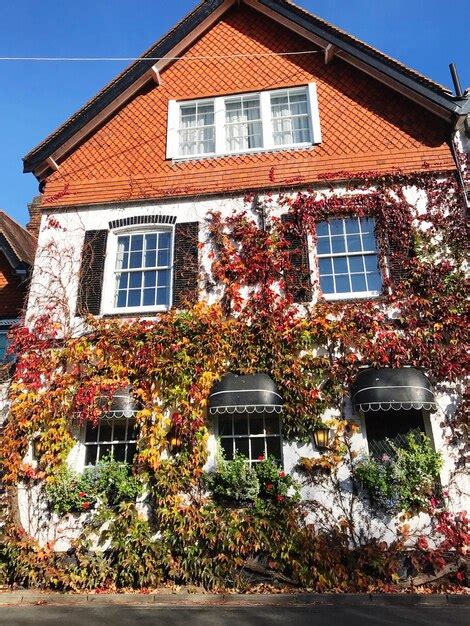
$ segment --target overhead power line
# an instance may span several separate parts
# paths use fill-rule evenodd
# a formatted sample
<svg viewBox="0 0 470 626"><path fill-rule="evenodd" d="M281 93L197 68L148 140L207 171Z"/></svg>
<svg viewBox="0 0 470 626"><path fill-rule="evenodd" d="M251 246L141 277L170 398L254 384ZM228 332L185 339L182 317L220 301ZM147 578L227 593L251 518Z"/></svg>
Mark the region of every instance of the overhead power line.
<svg viewBox="0 0 470 626"><path fill-rule="evenodd" d="M308 50L308 51L269 53L236 54L228 55L200 56L196 55L192 56L186 55L182 56L152 57L6 57L0 57L0 61L20 61L43 62L129 62L138 61L142 62L147 61L173 61L182 60L187 61L210 60L235 59L248 58L256 58L286 56L311 55L321 52L317 50Z"/></svg>

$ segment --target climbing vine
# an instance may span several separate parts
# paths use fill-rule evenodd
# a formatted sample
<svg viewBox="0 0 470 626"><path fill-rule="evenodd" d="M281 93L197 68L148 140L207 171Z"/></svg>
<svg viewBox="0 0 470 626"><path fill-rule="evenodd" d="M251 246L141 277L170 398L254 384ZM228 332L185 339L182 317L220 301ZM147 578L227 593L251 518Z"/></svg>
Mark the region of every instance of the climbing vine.
<svg viewBox="0 0 470 626"><path fill-rule="evenodd" d="M80 336L64 335L54 316L46 315L15 331L13 346L18 358L10 393L10 413L0 445L2 469L6 483L53 484L75 443L74 429L105 415L114 392L129 386L140 407L136 417L140 437L133 470L147 483L151 517L144 523L130 510L111 527L110 536L119 537L125 519L136 532L137 550L157 550L159 567L155 580L170 579L216 586L224 580L234 583L240 566L255 554L267 554L272 578L318 589L368 589L379 582L383 589L397 582L397 555L404 545L402 538L390 547L370 538L361 542L351 519L331 520L329 530L316 530L303 503L296 511L271 505L261 511L228 511L210 499L203 487L208 438L207 401L212 387L228 370L242 375L265 371L274 378L284 398L283 433L287 440L308 441L315 426L329 409L340 419L350 386L359 366L421 366L440 389L455 393L458 407L454 415L443 418L443 428L460 456L467 454L467 395L463 383L467 352L465 251L468 231L457 181L430 173L407 178L399 172L382 178L371 173L340 188L325 179L326 191L281 192L245 197L246 209L227 216L217 211L207 217L207 239L203 245L210 263L205 286L218 294L218 305L200 303L185 311L170 310L155 321L87 319L87 332ZM353 216L374 216L383 278L383 295L366 301L330 302L321 297L315 268L311 268L314 300L305 304L294 303L292 235L316 243L316 224L329 218ZM331 452L319 459L302 459L304 473L330 477L345 463L354 426L337 421L338 440ZM429 506L432 519L439 517L438 532L453 546L451 536L458 537L459 551L468 539L467 518L445 518L445 508ZM11 530L3 551L30 556L37 550ZM176 454L169 452L167 433L173 432L182 444ZM162 532L162 545L157 549L150 539L152 522ZM23 461L34 438L37 459L31 464ZM92 559L83 566L85 572L104 566ZM141 586L138 572L125 584ZM121 558L115 546L109 563ZM77 548L77 563L83 563L82 548ZM416 569L426 559L415 557ZM372 557L379 565L370 570ZM328 566L319 568L320 557Z"/></svg>

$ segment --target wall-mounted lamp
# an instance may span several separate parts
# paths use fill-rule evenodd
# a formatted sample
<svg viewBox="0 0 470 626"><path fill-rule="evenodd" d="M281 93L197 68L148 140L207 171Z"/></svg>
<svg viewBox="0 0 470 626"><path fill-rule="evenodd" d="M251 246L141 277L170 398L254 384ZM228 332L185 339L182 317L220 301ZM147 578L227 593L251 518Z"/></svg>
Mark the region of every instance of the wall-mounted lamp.
<svg viewBox="0 0 470 626"><path fill-rule="evenodd" d="M318 450L326 450L329 446L331 439L332 434L332 430L324 424L320 424L319 426L314 429L313 436L315 445Z"/></svg>

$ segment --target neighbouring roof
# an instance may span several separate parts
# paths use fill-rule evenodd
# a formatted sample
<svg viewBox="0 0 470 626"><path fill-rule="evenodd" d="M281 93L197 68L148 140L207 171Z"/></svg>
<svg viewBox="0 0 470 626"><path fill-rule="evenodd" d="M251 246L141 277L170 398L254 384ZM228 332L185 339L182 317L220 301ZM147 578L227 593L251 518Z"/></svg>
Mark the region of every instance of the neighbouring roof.
<svg viewBox="0 0 470 626"><path fill-rule="evenodd" d="M0 209L0 244L3 237L11 251L15 256L19 262L32 267L34 261L36 246L36 240L28 231L16 222L4 212Z"/></svg>
<svg viewBox="0 0 470 626"><path fill-rule="evenodd" d="M297 27L303 29L327 44L332 45L344 61L353 61L359 68L363 67L383 76L397 88L403 88L406 92L416 94L420 99L430 103L434 109L442 112L448 119L465 113L469 107L469 96L459 99L446 88L322 19L297 6L289 0L241 0L257 10L271 10ZM134 62L72 116L67 121L24 157L24 172L33 172L67 142L72 141L74 136L136 82L147 74L155 64L155 59L169 56L172 50L209 18L216 10L235 5L235 0L203 0L200 4L162 38L158 41L141 56L139 61Z"/></svg>

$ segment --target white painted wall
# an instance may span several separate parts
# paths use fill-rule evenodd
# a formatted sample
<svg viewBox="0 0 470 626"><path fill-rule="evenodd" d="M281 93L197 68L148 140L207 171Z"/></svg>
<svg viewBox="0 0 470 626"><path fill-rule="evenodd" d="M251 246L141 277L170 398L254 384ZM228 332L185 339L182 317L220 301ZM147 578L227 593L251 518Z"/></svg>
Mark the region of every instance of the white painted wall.
<svg viewBox="0 0 470 626"><path fill-rule="evenodd" d="M241 195L229 197L191 198L176 201L145 202L129 205L122 204L84 207L60 211L46 210L42 218L38 247L27 312L27 321L31 323L38 314L50 314L63 324L65 333L80 334L84 328L82 320L75 316L78 286L78 278L85 230L109 229L109 221L139 215L157 215L176 216L177 222L200 221L200 242L206 239L205 219L210 211L221 211L223 215L230 215L233 211L250 210ZM451 480L459 486L450 488L453 509L460 510L467 508L470 502L468 495L468 482L465 475L452 479L455 463L454 453L446 439L448 435L440 425L446 412L453 410L455 397L438 396L439 411L429 417L428 424L436 449L443 453L445 464L441 475L444 490ZM54 537L66 542L66 538L75 536L81 523L74 519L66 522L58 520L40 521L44 519L44 503L40 504L36 494L22 488L20 492L21 515L25 528L44 541ZM284 469L296 475L295 467L302 456L310 457L318 454L313 445L302 445L284 442ZM390 535L394 525L393 520L371 520L366 511L358 511L357 515L369 523L371 533L377 536ZM210 293L204 291L203 273L211 271L207 248L201 251L201 267L200 298L210 303L216 302L220 294L216 290ZM84 458L83 432L77 432L77 444L69 458L70 466L79 471L83 468ZM305 499L316 500L326 505L331 505L332 494L318 488L304 487L301 493ZM421 190L412 187L406 190L407 199L415 205L417 213L424 213L426 209L426 198ZM361 430L353 439L353 447L359 452L368 452L364 424L360 422ZM212 467L215 459L216 441L212 434L209 441L210 457L206 468ZM351 404L346 406L345 418L353 419ZM316 268L314 250L310 250L311 267ZM349 483L347 471L344 470L344 486L347 492ZM59 223L61 228L50 227L50 218ZM113 259L108 259L106 270L110 275ZM284 211L273 209L273 214L279 215ZM325 187L318 192L329 193ZM420 519L416 524L427 521ZM312 279L316 278L314 269Z"/></svg>

